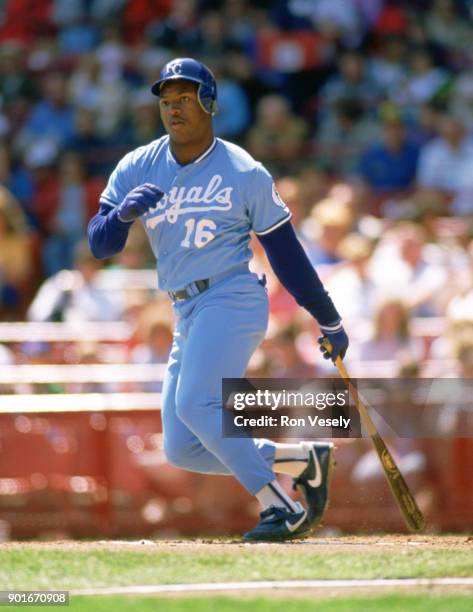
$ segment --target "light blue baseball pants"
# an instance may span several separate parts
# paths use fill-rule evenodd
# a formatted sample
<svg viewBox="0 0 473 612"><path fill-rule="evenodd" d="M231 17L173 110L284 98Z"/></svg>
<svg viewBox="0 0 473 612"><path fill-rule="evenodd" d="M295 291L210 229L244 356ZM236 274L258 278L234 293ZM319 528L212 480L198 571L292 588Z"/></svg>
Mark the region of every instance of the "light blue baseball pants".
<svg viewBox="0 0 473 612"><path fill-rule="evenodd" d="M238 378L244 375L249 359L264 337L268 320L268 300L266 290L255 274L243 271L225 278L199 295L172 304L177 317L173 343L163 387L162 417L165 455L170 463L187 470L204 473L234 475L252 495L276 478L270 466L274 463L275 447L271 441L246 438L224 438L222 434L222 378Z"/></svg>

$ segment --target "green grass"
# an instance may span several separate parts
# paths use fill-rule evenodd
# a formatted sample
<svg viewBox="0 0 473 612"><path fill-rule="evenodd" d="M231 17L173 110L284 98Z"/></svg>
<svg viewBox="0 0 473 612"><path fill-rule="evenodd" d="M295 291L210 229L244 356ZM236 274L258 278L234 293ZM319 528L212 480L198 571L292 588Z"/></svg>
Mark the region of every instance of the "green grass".
<svg viewBox="0 0 473 612"><path fill-rule="evenodd" d="M325 579L473 576L473 550L443 547L425 548L406 547L392 550L381 549L355 550L320 549L316 546L298 547L240 547L231 545L210 550L201 548L196 550L162 547L158 545L141 550L129 550L91 547L67 548L7 547L0 551L0 589L72 589L121 585L152 584L254 580Z"/></svg>
<svg viewBox="0 0 473 612"><path fill-rule="evenodd" d="M471 612L472 606L471 597L458 595L389 595L377 597L360 597L321 599L307 597L303 599L294 598L274 599L260 598L242 599L227 597L204 597L179 599L143 597L130 598L124 597L73 597L68 608L53 608L59 610L70 610L74 612L119 612L125 611L154 612L251 612L255 610L259 612L312 612L316 610L320 612L379 612L385 610L397 612L426 612L443 612L447 609L451 612ZM16 610L23 610L31 612L32 608L16 607Z"/></svg>

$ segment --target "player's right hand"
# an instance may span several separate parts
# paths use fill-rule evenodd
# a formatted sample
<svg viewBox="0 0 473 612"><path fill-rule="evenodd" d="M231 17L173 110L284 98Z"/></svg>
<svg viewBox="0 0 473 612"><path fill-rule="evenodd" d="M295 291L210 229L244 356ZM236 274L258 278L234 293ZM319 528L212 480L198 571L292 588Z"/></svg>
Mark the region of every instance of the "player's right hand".
<svg viewBox="0 0 473 612"><path fill-rule="evenodd" d="M117 215L120 221L130 223L143 214L152 208L160 201L165 193L157 186L149 183L145 183L137 187L130 191L118 207Z"/></svg>
<svg viewBox="0 0 473 612"><path fill-rule="evenodd" d="M348 348L349 342L348 337L340 321L335 329L325 328L321 325L320 327L323 334L318 340L320 350L325 359L331 359L334 363L337 357L343 359ZM328 340L330 344L330 351L327 347L325 340Z"/></svg>

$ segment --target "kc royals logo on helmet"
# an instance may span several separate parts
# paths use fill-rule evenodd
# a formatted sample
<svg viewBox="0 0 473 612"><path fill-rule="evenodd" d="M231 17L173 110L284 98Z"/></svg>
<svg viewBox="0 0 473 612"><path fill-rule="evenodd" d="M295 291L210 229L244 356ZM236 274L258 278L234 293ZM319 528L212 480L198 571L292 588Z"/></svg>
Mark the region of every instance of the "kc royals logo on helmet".
<svg viewBox="0 0 473 612"><path fill-rule="evenodd" d="M182 74L182 70L183 68L182 64L183 63L178 60L177 60L170 62L167 66L167 70L175 75L177 75Z"/></svg>

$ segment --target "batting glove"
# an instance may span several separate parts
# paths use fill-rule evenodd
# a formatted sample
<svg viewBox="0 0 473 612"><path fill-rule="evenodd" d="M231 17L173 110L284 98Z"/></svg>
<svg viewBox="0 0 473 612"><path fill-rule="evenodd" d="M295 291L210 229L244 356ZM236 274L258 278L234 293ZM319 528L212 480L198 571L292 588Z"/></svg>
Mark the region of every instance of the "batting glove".
<svg viewBox="0 0 473 612"><path fill-rule="evenodd" d="M158 186L148 183L146 183L137 187L130 191L118 207L117 214L119 220L123 222L130 223L140 216L147 212L159 202L165 193Z"/></svg>
<svg viewBox="0 0 473 612"><path fill-rule="evenodd" d="M329 326L319 326L323 335L318 340L322 354L325 359L331 359L334 363L337 357L343 359L349 346L349 339L340 321L339 323ZM327 339L330 342L331 348L330 352L325 344L324 344Z"/></svg>

